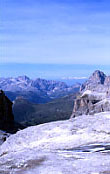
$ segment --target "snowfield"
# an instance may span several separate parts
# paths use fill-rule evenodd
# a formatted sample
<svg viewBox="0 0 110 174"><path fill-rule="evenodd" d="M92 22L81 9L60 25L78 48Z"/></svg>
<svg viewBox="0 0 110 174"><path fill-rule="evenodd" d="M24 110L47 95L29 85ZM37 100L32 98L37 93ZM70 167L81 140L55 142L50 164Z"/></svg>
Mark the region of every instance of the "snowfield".
<svg viewBox="0 0 110 174"><path fill-rule="evenodd" d="M69 173L76 174L93 174L91 173L107 174L108 171L110 171L110 160L109 153L107 153L110 149L110 112L102 112L93 116L91 115L87 115L79 116L70 120L53 122L31 127L25 129L18 132L14 135L11 135L0 147L0 172L16 173L25 174L30 174L34 173L39 174L71 174Z"/></svg>

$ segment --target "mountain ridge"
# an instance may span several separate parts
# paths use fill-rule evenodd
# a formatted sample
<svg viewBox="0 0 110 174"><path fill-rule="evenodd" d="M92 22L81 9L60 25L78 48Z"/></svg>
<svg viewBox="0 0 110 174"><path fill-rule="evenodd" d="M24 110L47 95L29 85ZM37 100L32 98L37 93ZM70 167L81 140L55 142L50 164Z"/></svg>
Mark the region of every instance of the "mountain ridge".
<svg viewBox="0 0 110 174"><path fill-rule="evenodd" d="M16 78L11 78L13 77L7 78L0 78L0 89L2 89L7 95L11 100L12 101L16 99L16 97L22 96L23 97L27 99L31 102L36 103L45 103L50 101L56 98L59 98L66 95L73 93L77 91L79 91L80 85L81 84L78 84L70 86L68 85L64 82L57 81L53 80L49 80L38 78L34 80L33 80L26 76L19 76ZM33 97L34 96L36 97Z"/></svg>

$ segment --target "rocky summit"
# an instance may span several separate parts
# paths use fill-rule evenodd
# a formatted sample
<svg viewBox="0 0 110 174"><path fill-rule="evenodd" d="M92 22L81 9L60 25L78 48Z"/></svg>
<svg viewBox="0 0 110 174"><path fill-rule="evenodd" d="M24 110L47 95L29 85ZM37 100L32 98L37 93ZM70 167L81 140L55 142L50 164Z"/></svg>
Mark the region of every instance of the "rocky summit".
<svg viewBox="0 0 110 174"><path fill-rule="evenodd" d="M94 114L96 113L110 111L110 76L107 76L102 72L98 70L96 70L92 75L81 87L80 92L75 101L74 104L73 112L71 117L74 117L79 115L88 114Z"/></svg>
<svg viewBox="0 0 110 174"><path fill-rule="evenodd" d="M80 89L80 91L91 90L93 91L94 90L98 92L99 90L99 92L104 91L108 90L107 89L110 85L110 77L105 75L102 71L96 70L89 78L84 84L83 83Z"/></svg>

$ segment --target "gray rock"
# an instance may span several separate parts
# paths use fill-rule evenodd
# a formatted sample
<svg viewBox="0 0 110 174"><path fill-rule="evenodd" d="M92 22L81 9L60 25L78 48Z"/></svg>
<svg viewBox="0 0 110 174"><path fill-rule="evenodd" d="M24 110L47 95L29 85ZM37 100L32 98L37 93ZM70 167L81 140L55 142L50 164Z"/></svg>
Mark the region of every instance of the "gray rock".
<svg viewBox="0 0 110 174"><path fill-rule="evenodd" d="M103 87L104 89L104 84L106 77L106 75L102 72L98 70L97 70L91 75L93 76L89 76L91 77L83 84L82 85L80 89L80 91L91 90L103 91L101 90L103 89L104 91Z"/></svg>
<svg viewBox="0 0 110 174"><path fill-rule="evenodd" d="M104 84L105 86L109 86L110 88L110 76L107 76L105 79Z"/></svg>
<svg viewBox="0 0 110 174"><path fill-rule="evenodd" d="M75 102L72 115L70 116L72 117L79 116L77 115L89 114L93 114L101 112L110 111L110 76L107 76L102 72L98 70L96 70L88 80L82 85L80 90L80 94L75 101Z"/></svg>
<svg viewBox="0 0 110 174"><path fill-rule="evenodd" d="M95 104L101 101L101 97L97 97L92 95L86 95L82 96L78 96L74 103L73 114L72 112L71 118L77 116L85 114L86 115L95 113L99 112L100 109L102 112L101 108L99 109L98 107L96 110L95 105Z"/></svg>
<svg viewBox="0 0 110 174"><path fill-rule="evenodd" d="M109 156L110 146L110 112L106 113L102 113L95 115L86 115L80 116L70 120L65 121L61 121L44 124L38 126L30 127L18 132L14 135L12 135L4 142L0 148L0 173L3 174L34 174L32 173L39 174L71 174L69 173L76 174L106 174L110 173L110 160Z"/></svg>

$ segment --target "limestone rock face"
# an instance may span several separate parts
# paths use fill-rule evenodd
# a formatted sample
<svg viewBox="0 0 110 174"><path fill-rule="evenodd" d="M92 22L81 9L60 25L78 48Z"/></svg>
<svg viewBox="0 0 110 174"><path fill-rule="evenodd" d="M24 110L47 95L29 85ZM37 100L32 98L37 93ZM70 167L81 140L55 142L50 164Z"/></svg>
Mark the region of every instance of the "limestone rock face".
<svg viewBox="0 0 110 174"><path fill-rule="evenodd" d="M106 76L104 73L98 70L96 70L89 79L90 80L93 82L97 83L98 84L104 84L104 83Z"/></svg>
<svg viewBox="0 0 110 174"><path fill-rule="evenodd" d="M75 101L72 115L71 117L73 117L85 114L85 115L92 114L99 112L99 109L101 113L102 110L103 112L103 110L100 105L100 109L97 107L97 110L95 107L98 102L100 102L102 97L101 96L99 97L100 96L97 97L93 95L86 94L81 96L80 97L79 95Z"/></svg>
<svg viewBox="0 0 110 174"><path fill-rule="evenodd" d="M12 102L7 98L2 90L0 90L0 129L3 130L11 130L14 124L14 117L12 111Z"/></svg>
<svg viewBox="0 0 110 174"><path fill-rule="evenodd" d="M108 76L105 78L104 85L106 86L110 86L110 76Z"/></svg>
<svg viewBox="0 0 110 174"><path fill-rule="evenodd" d="M80 94L77 98L74 105L73 112L71 117L75 117L76 116L85 114L88 115L89 113L89 115L97 113L102 112L110 111L110 76L107 76L102 72L98 70L96 70L88 80L82 85L80 90Z"/></svg>
<svg viewBox="0 0 110 174"><path fill-rule="evenodd" d="M92 75L91 77L90 75L90 77L81 87L80 91L91 90L95 90L102 91L102 88L104 88L104 83L106 78L106 82L108 78L107 77L104 73L98 70L96 70Z"/></svg>

